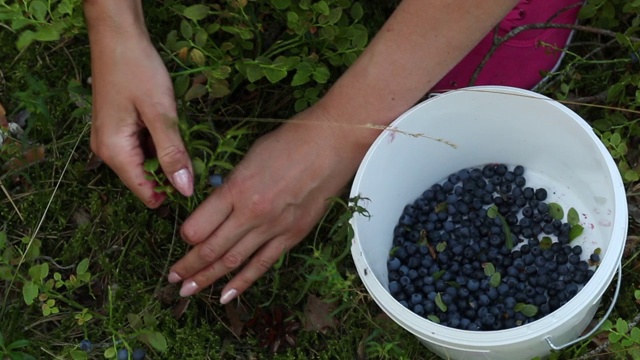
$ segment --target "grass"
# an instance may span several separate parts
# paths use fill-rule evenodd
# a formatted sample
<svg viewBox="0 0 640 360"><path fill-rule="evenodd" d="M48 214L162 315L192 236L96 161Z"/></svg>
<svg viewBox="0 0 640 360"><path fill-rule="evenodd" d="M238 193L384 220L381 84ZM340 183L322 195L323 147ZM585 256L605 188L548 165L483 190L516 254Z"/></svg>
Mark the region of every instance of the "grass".
<svg viewBox="0 0 640 360"><path fill-rule="evenodd" d="M121 183L111 170L92 162L88 141L89 87L85 81L90 74L88 44L81 27L79 35L54 42L36 42L19 52L15 46L18 34L3 29L0 40L4 55L0 65L0 101L12 120L21 109L31 111L23 143L44 145L45 159L18 169L0 172L0 233L6 234L6 241L0 241L0 355L10 347L38 359L101 359L113 345L145 348L152 359L247 359L264 358L287 359L305 358L324 359L378 358L435 359L420 343L383 314L363 288L349 254L350 242L346 221L354 208L347 205L345 195L337 199L315 231L231 306L217 304L222 281L189 300L181 300L164 278L170 265L188 250L176 231L188 213L183 202L168 202L158 210L147 210ZM638 65L629 55L636 50L635 27L640 9L617 1L591 1L583 25L589 27L578 32L562 66L540 92L565 102L593 124L625 175L632 210L621 294L610 320L637 323L638 255L637 219L638 187L636 168L638 153L637 103ZM287 119L296 112L296 101L305 96L322 95L326 84L306 84L302 95L285 83L264 81L245 82L230 94L213 103L199 98L181 102L180 111L189 121L186 130L193 139L216 143L225 142L243 153L252 141L278 124L257 119ZM624 358L640 345L636 339L625 345L604 343L615 333L633 334L615 328L557 354L556 358ZM176 14L172 0L146 7L151 32L156 44L165 44L168 31L180 28L183 19ZM366 29L371 37L392 7L375 0L364 7ZM234 165L242 156L219 151L214 156ZM97 347L89 353L79 351L79 342L88 337ZM163 51L170 72L179 72L180 63ZM329 68L333 80L347 67L344 63ZM30 281L36 285L35 297L23 288ZM13 156L4 147L0 152L3 163ZM286 333L295 336L295 346L286 346ZM282 340L277 353L272 352L276 338ZM608 291L602 303L607 304L612 293ZM297 48L309 46L303 38ZM617 37L604 31L618 32Z"/></svg>

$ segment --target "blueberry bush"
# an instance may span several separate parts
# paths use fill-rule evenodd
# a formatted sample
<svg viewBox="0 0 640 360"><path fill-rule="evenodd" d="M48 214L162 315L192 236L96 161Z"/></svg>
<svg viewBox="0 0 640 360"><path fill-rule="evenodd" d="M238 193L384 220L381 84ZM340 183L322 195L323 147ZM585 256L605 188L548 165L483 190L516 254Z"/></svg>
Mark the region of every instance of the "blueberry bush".
<svg viewBox="0 0 640 360"><path fill-rule="evenodd" d="M173 196L158 210L147 210L91 152L88 141L91 104L89 49L80 0L0 0L0 124L11 123L12 128L0 129L0 359L188 359L307 358L436 359L420 343L387 317L372 300L357 277L349 252L352 233L348 221L353 213L367 213L358 199L337 196L322 221L302 244L286 255L238 301L223 307L217 304L221 283L190 299L181 299L165 277L169 265L188 249L177 234L180 223L236 164L256 138L317 101L363 50L398 2L377 0L287 0L143 1L150 35L170 73L178 103L180 128L196 169L196 197L188 200ZM640 2L625 0L587 0L572 45L567 49L562 65L538 91L568 105L590 122L615 159L624 178L631 212L621 294L608 323L591 339L554 354L551 358L626 358L638 352L638 242L639 149L638 94ZM457 320L441 316L458 306L454 298L463 289L473 292L477 280L477 302L491 301L486 313L460 317L457 326L491 328L492 300L500 300L513 314L514 326L552 310L551 294L570 296L576 288L559 277L541 294L530 278L521 279L521 266L553 266L575 266L587 280L600 255L583 252L570 244L557 245L580 232L571 219L571 204L556 204L542 199L535 206L526 204L536 216L556 216L549 222L516 223L501 203L483 204L491 259L471 261L472 277L461 263L459 275L467 277L442 288L443 272L429 272L434 284L426 284L423 276L420 291L408 292L404 284L414 276L402 252L426 253L427 258L455 258L458 246L439 244L430 233L413 239L415 246L398 243L390 252L390 265L400 276L394 280L402 290L392 291L416 312L419 296L433 303L433 312L421 309L427 318L454 326ZM502 285L514 281L533 296L515 299ZM165 183L153 159L146 164L149 175ZM500 252L517 245L520 257L508 257ZM611 300L612 291L606 292L602 304ZM443 290L423 292L429 285ZM162 184L158 191L173 191Z"/></svg>

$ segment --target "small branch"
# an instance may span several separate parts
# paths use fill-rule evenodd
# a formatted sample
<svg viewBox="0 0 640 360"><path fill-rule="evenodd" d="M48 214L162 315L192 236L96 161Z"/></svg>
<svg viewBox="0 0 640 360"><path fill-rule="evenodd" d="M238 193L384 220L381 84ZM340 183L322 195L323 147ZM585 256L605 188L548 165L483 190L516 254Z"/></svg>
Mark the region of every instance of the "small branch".
<svg viewBox="0 0 640 360"><path fill-rule="evenodd" d="M556 24L546 22L548 23L539 23L523 25L513 29L502 37L495 37L493 46L491 48L487 53L471 77L469 84L470 87L476 82L477 78L482 70L499 46L513 38L523 31L535 29L566 29L587 32L598 34L605 36L612 37L616 37L616 32L612 31L583 25L573 24ZM634 37L629 37L629 39L635 42L640 41L640 38Z"/></svg>

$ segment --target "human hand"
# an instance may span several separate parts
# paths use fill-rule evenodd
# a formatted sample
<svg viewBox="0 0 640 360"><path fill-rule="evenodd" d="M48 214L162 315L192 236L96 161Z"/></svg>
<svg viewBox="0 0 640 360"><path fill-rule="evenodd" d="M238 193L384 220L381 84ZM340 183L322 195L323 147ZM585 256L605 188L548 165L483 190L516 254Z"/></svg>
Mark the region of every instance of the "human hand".
<svg viewBox="0 0 640 360"><path fill-rule="evenodd" d="M172 84L168 73L159 55L151 43L145 31L130 30L108 32L96 30L90 33L92 62L93 114L91 133L91 149L113 169L127 187L150 208L155 208L163 202L165 195L154 191L155 182L146 178L143 164L148 156L157 156L162 169L173 186L184 196L190 196L193 192L193 176L192 165L179 133L177 115Z"/></svg>
<svg viewBox="0 0 640 360"><path fill-rule="evenodd" d="M184 223L181 229L183 239L195 247L172 267L169 276L169 282L183 281L181 296L189 296L212 284L223 276L242 266L241 270L224 287L220 301L225 304L243 292L275 263L281 255L299 243L319 220L329 205L329 198L338 194L353 175L364 153L363 149L353 146L348 139L349 133L343 128L330 125L322 111L312 108L295 117L297 121L284 124L280 128L258 140L222 186L216 189Z"/></svg>

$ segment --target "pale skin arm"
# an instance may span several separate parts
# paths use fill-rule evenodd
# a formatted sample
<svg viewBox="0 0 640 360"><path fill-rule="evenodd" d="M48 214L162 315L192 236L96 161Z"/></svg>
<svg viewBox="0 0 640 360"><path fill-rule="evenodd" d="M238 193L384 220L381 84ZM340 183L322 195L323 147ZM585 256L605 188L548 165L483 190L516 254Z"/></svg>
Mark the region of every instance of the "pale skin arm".
<svg viewBox="0 0 640 360"><path fill-rule="evenodd" d="M414 104L484 36L518 2L514 0L404 0L364 52L321 101L257 142L223 185L215 191L185 222L182 228L182 237L195 247L173 266L169 275L170 282L183 281L181 296L192 295L236 269L240 269L223 288L220 301L225 304L242 293L273 265L282 254L300 242L326 211L329 198L338 194L353 176L368 147L381 130L367 128L367 124L386 125Z"/></svg>
<svg viewBox="0 0 640 360"><path fill-rule="evenodd" d="M84 0L84 9L91 47L92 82L93 92L93 113L91 135L91 149L114 170L128 188L148 206L154 208L162 203L165 196L154 191L155 182L146 179L143 164L147 157L156 155L164 172L169 180L179 192L188 197L193 193L192 165L179 134L173 88L169 75L161 59L151 43L146 29L140 0Z"/></svg>

